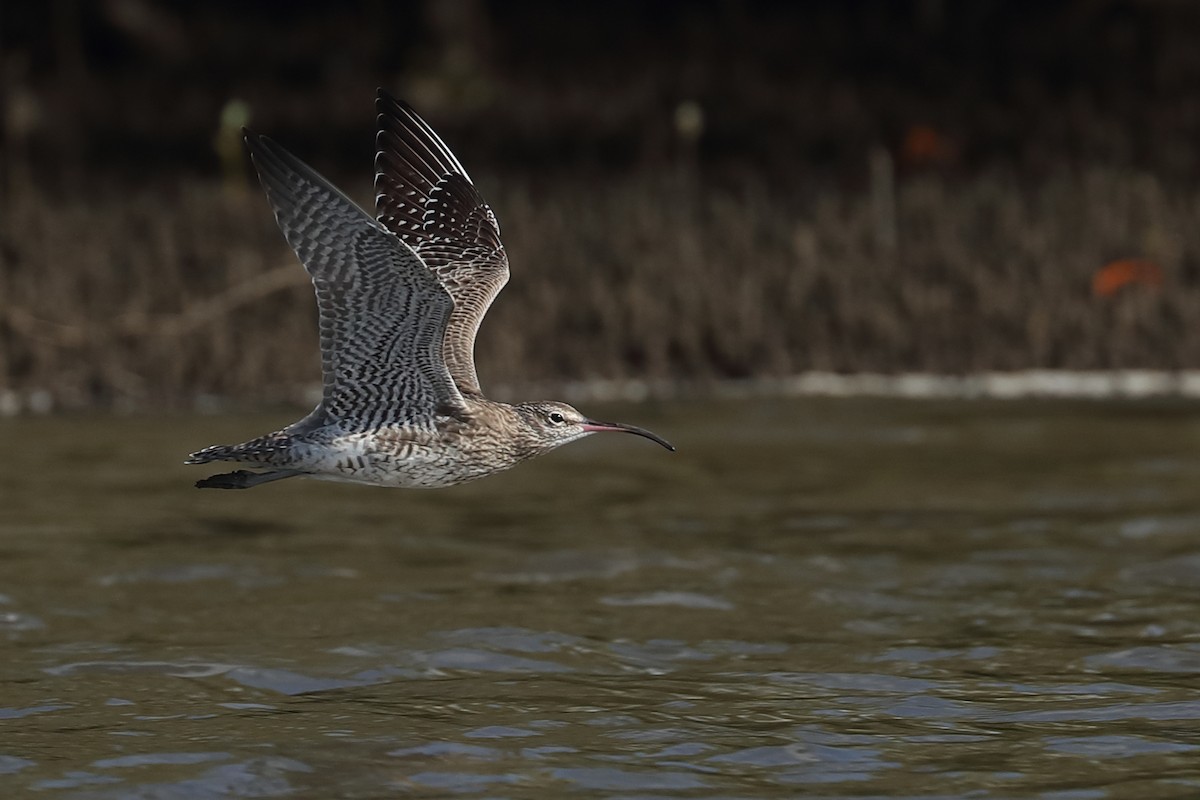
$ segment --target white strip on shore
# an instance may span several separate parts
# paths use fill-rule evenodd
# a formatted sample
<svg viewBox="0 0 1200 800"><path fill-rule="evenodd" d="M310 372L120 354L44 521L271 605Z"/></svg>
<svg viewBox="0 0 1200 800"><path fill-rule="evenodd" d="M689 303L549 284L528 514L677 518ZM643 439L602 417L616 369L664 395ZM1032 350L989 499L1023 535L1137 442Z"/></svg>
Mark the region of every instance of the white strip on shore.
<svg viewBox="0 0 1200 800"><path fill-rule="evenodd" d="M542 385L534 388L556 392L570 401L639 401L648 399L699 396L731 398L744 397L886 397L918 399L985 399L1053 398L1074 399L1127 399L1165 397L1200 398L1200 370L1163 371L1149 370L1079 371L1057 370L989 371L959 375L928 373L857 373L809 372L787 377L705 382L623 380L619 381L596 380ZM533 396L527 391L519 393L506 385L497 393L506 396Z"/></svg>
<svg viewBox="0 0 1200 800"><path fill-rule="evenodd" d="M892 375L864 373L846 375L816 372L803 374L781 381L777 392L784 395L906 397L915 398L1011 398L1034 397L1087 398L1200 397L1200 371L1181 371L1175 372L1144 370L1092 371L1027 370L1006 372L986 372L963 375L947 375L928 373L904 373Z"/></svg>
<svg viewBox="0 0 1200 800"><path fill-rule="evenodd" d="M840 373L813 371L785 377L719 381L641 380L596 380L495 385L491 396L511 402L532 398L562 398L570 402L637 402L653 399L787 397L868 397L920 399L1006 399L1039 398L1079 399L1200 398L1200 370L1159 371L1152 370L1071 371L1067 370L988 371L958 375L930 373ZM0 388L0 417L47 413L75 405L57 402L52 392L42 389L27 391ZM238 404L227 398L204 394L195 398L194 409L206 413L219 413ZM295 397L296 405L312 406L320 401L321 385L315 384ZM136 402L121 403L120 410L130 412L141 410Z"/></svg>

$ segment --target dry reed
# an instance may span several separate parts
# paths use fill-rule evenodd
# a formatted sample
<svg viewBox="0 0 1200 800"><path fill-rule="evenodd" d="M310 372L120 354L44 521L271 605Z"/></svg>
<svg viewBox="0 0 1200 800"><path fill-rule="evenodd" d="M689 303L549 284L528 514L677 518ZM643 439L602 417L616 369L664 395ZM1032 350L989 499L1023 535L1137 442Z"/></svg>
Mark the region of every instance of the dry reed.
<svg viewBox="0 0 1200 800"><path fill-rule="evenodd" d="M1169 188L1143 173L1095 169L1054 174L1030 187L998 171L952 181L931 173L897 180L894 201L894 242L879 239L878 191L820 187L789 193L745 179L737 183L702 178L691 171L614 175L579 174L538 185L509 176L482 176L483 188L500 215L515 275L483 327L477 354L485 384L598 378L707 379L791 374L802 370L962 372L992 368L1200 367L1200 333L1188 322L1197 306L1198 192ZM48 196L30 182L0 198L0 389L19 395L48 390L59 407L134 407L183 403L203 394L266 401L293 400L319 379L310 288L283 242L257 189L190 179L172 189L100 190L87 197ZM1167 275L1163 287L1132 286L1107 299L1092 296L1090 278L1107 260L1129 255L1152 259Z"/></svg>

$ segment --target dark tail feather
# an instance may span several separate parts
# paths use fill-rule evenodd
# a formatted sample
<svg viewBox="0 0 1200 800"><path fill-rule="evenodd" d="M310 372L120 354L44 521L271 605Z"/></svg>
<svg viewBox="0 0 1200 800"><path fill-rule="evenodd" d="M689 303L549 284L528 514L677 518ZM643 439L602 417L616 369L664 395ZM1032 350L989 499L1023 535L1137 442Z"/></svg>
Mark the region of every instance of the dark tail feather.
<svg viewBox="0 0 1200 800"><path fill-rule="evenodd" d="M215 445L207 447L193 453L185 460L184 464L201 464L216 461L230 461L271 466L281 452L285 451L291 446L292 440L291 436L285 432L276 432L237 445Z"/></svg>
<svg viewBox="0 0 1200 800"><path fill-rule="evenodd" d="M234 447L223 445L214 445L192 453L188 457L184 463L190 465L208 463L214 461L229 460L233 455Z"/></svg>

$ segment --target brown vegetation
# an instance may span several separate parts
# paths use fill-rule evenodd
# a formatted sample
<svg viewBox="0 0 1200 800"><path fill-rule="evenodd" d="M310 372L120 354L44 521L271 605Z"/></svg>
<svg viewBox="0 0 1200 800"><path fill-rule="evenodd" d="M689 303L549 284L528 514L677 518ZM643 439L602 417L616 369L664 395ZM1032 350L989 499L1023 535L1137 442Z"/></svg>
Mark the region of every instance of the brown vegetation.
<svg viewBox="0 0 1200 800"><path fill-rule="evenodd" d="M886 245L870 192L824 191L808 202L758 186L709 188L692 175L577 176L534 189L513 178L481 180L500 216L515 274L486 321L477 350L485 382L637 377L698 379L788 374L808 369L960 371L1033 367L1175 367L1200 365L1200 329L1187 323L1200 299L1190 276L1200 245L1195 223L1200 193L1170 193L1143 175L1095 170L1082 174L1062 173L1026 190L1002 174L988 174L954 184L932 175L900 181L895 200L895 246ZM274 399L293 398L318 379L313 304L306 277L285 246L257 189L202 181L168 192L106 193L87 200L45 196L33 185L7 195L0 213L0 386L21 391L47 388L63 406L163 403L200 393ZM1148 253L1166 272L1164 286L1129 284L1103 298L1092 294L1091 279L1098 266L1121 253Z"/></svg>

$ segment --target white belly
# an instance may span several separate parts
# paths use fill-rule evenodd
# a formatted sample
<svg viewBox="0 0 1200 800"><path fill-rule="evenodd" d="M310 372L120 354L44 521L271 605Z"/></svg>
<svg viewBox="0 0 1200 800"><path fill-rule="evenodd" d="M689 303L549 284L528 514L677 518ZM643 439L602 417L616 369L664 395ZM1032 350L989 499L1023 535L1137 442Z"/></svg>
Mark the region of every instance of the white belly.
<svg viewBox="0 0 1200 800"><path fill-rule="evenodd" d="M316 479L404 488L436 488L454 485L477 479L514 466L517 460L480 459L477 453L463 451L444 441L435 439L428 442L379 443L371 435L346 435L329 442L313 446L304 468Z"/></svg>

